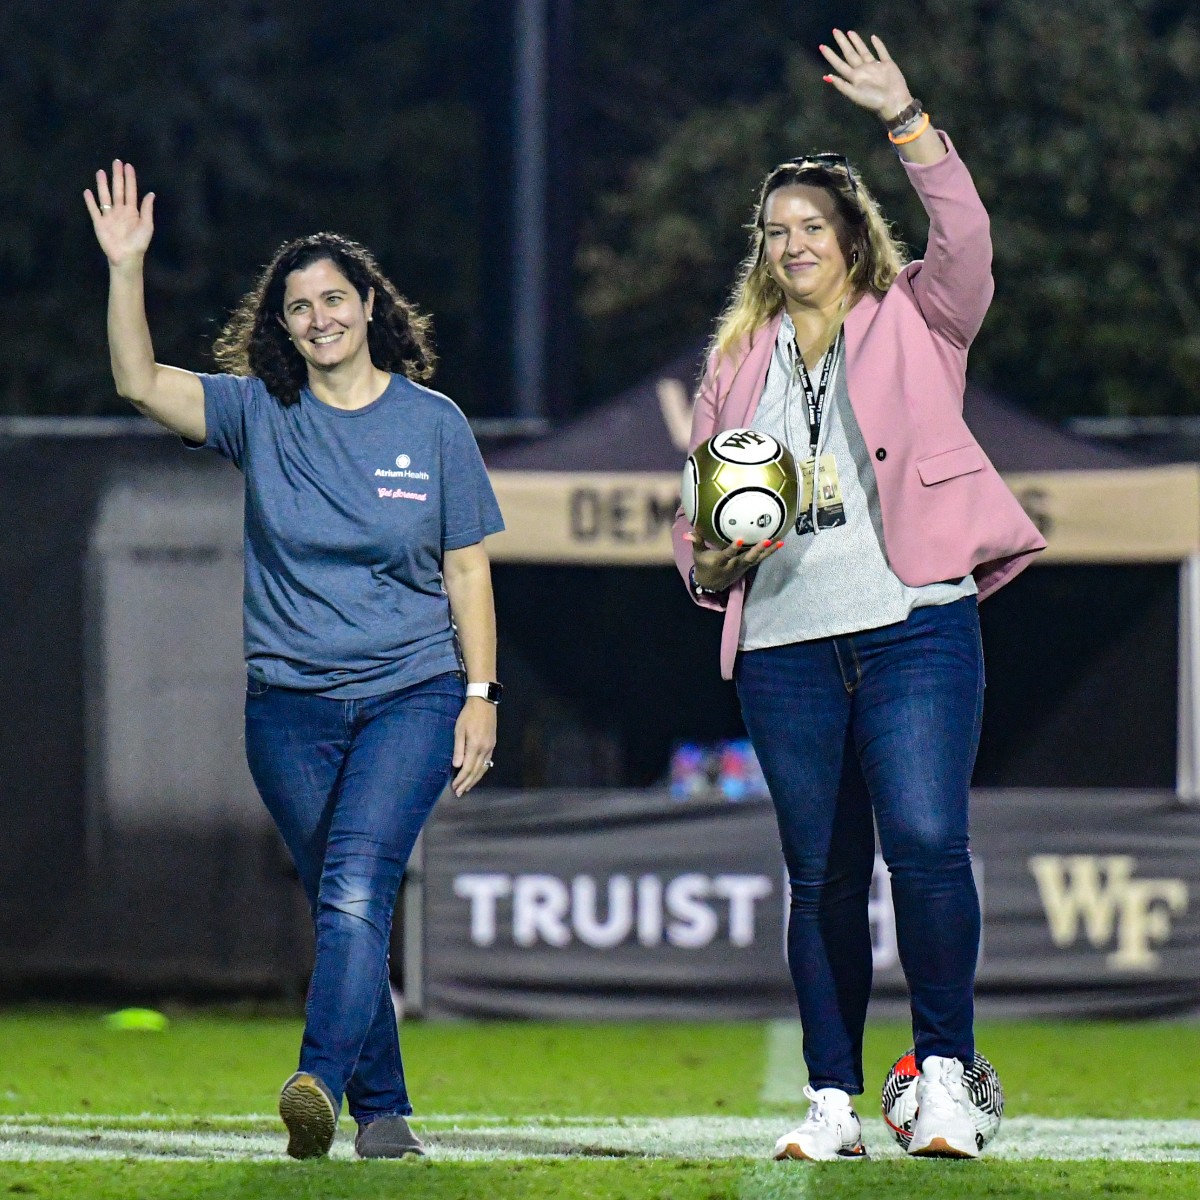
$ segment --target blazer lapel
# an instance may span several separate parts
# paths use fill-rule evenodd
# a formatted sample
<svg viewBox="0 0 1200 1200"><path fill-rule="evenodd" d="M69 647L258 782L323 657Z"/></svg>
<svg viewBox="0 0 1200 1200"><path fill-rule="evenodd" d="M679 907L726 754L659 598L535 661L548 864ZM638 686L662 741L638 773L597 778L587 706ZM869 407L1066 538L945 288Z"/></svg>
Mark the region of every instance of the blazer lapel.
<svg viewBox="0 0 1200 1200"><path fill-rule="evenodd" d="M863 402L867 390L858 385L859 352L866 330L880 305L878 296L869 293L862 296L846 316L844 323L847 384L852 404L857 414L859 409L855 401Z"/></svg>
<svg viewBox="0 0 1200 1200"><path fill-rule="evenodd" d="M753 335L744 355L735 370L725 402L722 406L719 424L722 429L745 427L753 417L759 403L783 315L781 311Z"/></svg>
<svg viewBox="0 0 1200 1200"><path fill-rule="evenodd" d="M733 368L733 376L720 411L719 425L721 429L744 427L752 421L761 397L783 315L782 309L753 335L743 355ZM857 356L865 331L880 303L879 298L869 293L862 296L846 316L844 326L846 337L848 377L856 374Z"/></svg>

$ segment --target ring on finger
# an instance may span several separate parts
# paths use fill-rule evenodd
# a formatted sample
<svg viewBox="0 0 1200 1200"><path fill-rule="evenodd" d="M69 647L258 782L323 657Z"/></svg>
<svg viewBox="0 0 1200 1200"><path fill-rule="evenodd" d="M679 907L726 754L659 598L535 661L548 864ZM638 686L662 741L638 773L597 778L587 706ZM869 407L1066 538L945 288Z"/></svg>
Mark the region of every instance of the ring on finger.
<svg viewBox="0 0 1200 1200"><path fill-rule="evenodd" d="M485 768L491 769L494 765L494 760L489 758L484 761Z"/></svg>
<svg viewBox="0 0 1200 1200"><path fill-rule="evenodd" d="M100 204L99 208L102 213L110 211L113 207L112 204Z"/></svg>

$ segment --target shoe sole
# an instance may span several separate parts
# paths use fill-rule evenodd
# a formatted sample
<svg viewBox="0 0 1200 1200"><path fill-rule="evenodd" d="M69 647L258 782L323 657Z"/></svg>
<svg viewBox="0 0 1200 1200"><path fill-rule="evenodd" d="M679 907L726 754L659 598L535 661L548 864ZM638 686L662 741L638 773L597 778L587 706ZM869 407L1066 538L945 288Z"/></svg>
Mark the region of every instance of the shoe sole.
<svg viewBox="0 0 1200 1200"><path fill-rule="evenodd" d="M790 1143L781 1151L773 1155L774 1161L784 1161L788 1160L801 1161L817 1161L864 1160L868 1157L865 1148L860 1145L857 1149L840 1151L830 1159L817 1159L806 1154L800 1146L794 1143Z"/></svg>
<svg viewBox="0 0 1200 1200"><path fill-rule="evenodd" d="M365 1142L362 1130L355 1138L355 1152L358 1157L364 1159L397 1159L411 1155L422 1156L426 1154L425 1145L408 1129L409 1140L401 1142L381 1139L373 1144L368 1136ZM364 1130L370 1130L372 1125L367 1125Z"/></svg>
<svg viewBox="0 0 1200 1200"><path fill-rule="evenodd" d="M953 1146L945 1138L935 1137L927 1145L917 1149L909 1149L909 1155L915 1157L925 1157L967 1159L973 1159L978 1157L978 1151L968 1150Z"/></svg>
<svg viewBox="0 0 1200 1200"><path fill-rule="evenodd" d="M336 1131L337 1119L329 1100L312 1076L302 1075L286 1084L280 1095L278 1111L290 1135L286 1153L297 1160L325 1156L332 1145Z"/></svg>
<svg viewBox="0 0 1200 1200"><path fill-rule="evenodd" d="M362 1159L397 1159L409 1156L425 1156L427 1151L422 1147L411 1146L400 1149L387 1148L363 1151L356 1146L356 1155Z"/></svg>

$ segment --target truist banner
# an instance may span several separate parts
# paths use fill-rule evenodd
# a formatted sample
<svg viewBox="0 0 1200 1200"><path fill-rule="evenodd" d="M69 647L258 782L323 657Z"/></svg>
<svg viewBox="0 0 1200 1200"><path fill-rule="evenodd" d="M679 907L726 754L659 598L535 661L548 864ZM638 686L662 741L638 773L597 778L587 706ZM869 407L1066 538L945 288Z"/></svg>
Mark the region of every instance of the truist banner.
<svg viewBox="0 0 1200 1200"><path fill-rule="evenodd" d="M665 793L578 790L483 794L442 800L425 834L425 1012L437 1014L583 1017L778 1013L787 1006L791 986L783 957L783 872L769 804L673 803Z"/></svg>
<svg viewBox="0 0 1200 1200"><path fill-rule="evenodd" d="M794 1002L784 957L787 886L770 802L675 802L664 792L579 790L446 796L425 833L422 894L424 956L407 981L409 1002L431 1015L599 1018L793 1016ZM977 989L982 1013L1150 1015L1200 1009L1200 810L1181 808L1164 793L997 791L975 793L972 843L985 920ZM878 859L869 900L879 1009L901 1007L904 997L887 871Z"/></svg>

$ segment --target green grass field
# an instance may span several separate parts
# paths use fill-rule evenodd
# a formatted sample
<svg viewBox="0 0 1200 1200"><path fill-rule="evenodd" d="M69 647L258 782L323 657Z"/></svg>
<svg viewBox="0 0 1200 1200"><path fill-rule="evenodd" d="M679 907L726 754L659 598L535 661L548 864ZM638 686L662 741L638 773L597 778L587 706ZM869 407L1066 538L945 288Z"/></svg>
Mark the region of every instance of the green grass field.
<svg viewBox="0 0 1200 1200"><path fill-rule="evenodd" d="M988 1157L975 1163L918 1162L900 1157L877 1118L877 1089L890 1062L909 1044L907 1030L899 1024L873 1024L867 1042L868 1093L861 1101L872 1162L820 1165L770 1162L773 1140L804 1112L797 1032L791 1023L582 1025L576 1024L405 1024L402 1032L416 1127L431 1145L428 1159L394 1164L353 1160L348 1119L330 1160L295 1164L283 1156L284 1135L273 1110L279 1085L293 1068L300 1028L298 1021L178 1013L165 1033L116 1032L105 1027L98 1013L24 1010L0 1016L0 1196L123 1198L410 1197L414 1200L487 1197L696 1200L918 1196L924 1198L1154 1197L1161 1200L1200 1196L1200 1026L1185 1024L990 1024L979 1027L979 1045L999 1069L1009 1098L1004 1126Z"/></svg>

